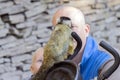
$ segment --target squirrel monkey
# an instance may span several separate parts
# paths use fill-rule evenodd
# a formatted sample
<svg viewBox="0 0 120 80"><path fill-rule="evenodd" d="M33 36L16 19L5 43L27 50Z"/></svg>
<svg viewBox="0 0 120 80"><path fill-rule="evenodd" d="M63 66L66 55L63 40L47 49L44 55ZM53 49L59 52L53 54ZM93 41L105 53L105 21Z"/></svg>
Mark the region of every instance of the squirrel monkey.
<svg viewBox="0 0 120 80"><path fill-rule="evenodd" d="M54 63L62 61L64 61L66 58L67 60L68 54L73 54L74 50L74 45L73 47L74 43L73 45L73 39L71 35L72 31L68 25L64 24L57 24L54 29L48 42L45 46L44 48L44 52L43 57L44 57L43 62L38 72L33 78L32 80L45 80L45 74L46 74L48 69L54 65Z"/></svg>

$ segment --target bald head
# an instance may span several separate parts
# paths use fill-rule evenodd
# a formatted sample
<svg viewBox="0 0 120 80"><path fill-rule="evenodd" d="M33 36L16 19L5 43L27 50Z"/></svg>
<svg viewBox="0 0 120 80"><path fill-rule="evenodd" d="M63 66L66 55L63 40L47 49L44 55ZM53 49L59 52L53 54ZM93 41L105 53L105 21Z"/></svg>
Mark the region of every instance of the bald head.
<svg viewBox="0 0 120 80"><path fill-rule="evenodd" d="M79 53L73 60L74 61L78 63L79 63L80 60L78 60L82 58L82 53L84 49L86 43L86 39L89 34L90 28L88 24L85 24L85 21L83 13L78 9L73 7L68 6L64 6L66 7L63 7L56 11L56 12L53 17L52 24L53 22L53 25L54 27L57 23L57 19L58 21L60 17L67 17L71 19L72 25L72 30L78 34L82 41L82 47ZM76 41L75 44L77 44Z"/></svg>
<svg viewBox="0 0 120 80"><path fill-rule="evenodd" d="M54 26L57 24L57 20L62 16L69 17L71 20L73 25L76 25L81 26L85 24L85 21L83 13L78 9L77 8L66 6L68 7L63 7L61 8L57 11L56 12L53 17L53 18L52 22Z"/></svg>

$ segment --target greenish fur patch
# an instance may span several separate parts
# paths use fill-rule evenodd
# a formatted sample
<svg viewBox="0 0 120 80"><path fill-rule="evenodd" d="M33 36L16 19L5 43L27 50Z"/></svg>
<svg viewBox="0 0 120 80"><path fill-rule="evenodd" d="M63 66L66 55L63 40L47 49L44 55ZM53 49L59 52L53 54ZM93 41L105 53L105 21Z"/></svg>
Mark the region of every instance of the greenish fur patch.
<svg viewBox="0 0 120 80"><path fill-rule="evenodd" d="M38 72L32 80L44 80L45 75L48 69L52 66L53 66L54 63L65 60L66 57L67 59L68 53L71 54L72 54L74 50L73 43L73 39L71 35L72 30L66 25L62 24L59 24L55 26L55 29L54 29L48 42L44 48L44 53L43 55L44 57L42 65Z"/></svg>

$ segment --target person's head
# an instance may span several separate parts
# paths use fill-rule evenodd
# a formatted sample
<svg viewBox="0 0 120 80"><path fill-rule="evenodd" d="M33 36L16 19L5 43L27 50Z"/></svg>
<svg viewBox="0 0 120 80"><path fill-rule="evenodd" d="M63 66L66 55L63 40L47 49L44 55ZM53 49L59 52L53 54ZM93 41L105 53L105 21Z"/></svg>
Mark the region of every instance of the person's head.
<svg viewBox="0 0 120 80"><path fill-rule="evenodd" d="M78 9L73 7L68 6L64 6L66 7L63 7L56 11L56 12L53 16L52 22L54 27L57 23L57 21L60 17L64 16L65 17L69 17L71 19L72 23L72 30L76 32L80 37L82 41L82 48L84 48L86 41L86 39L89 34L89 25L85 23L85 21L83 13Z"/></svg>
<svg viewBox="0 0 120 80"><path fill-rule="evenodd" d="M35 73L36 74L42 64L43 58L43 48L40 48L33 54L32 59L32 63L30 69L34 76Z"/></svg>

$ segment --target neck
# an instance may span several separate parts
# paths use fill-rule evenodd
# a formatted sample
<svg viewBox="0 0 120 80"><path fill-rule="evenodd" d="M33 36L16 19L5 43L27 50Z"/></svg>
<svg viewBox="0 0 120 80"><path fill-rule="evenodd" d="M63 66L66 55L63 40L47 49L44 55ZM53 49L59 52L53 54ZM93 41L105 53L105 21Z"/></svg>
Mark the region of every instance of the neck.
<svg viewBox="0 0 120 80"><path fill-rule="evenodd" d="M78 54L72 59L73 62L77 64L79 64L82 58L84 47L82 47Z"/></svg>
<svg viewBox="0 0 120 80"><path fill-rule="evenodd" d="M72 61L78 65L81 61L82 59L82 57L86 43L86 39L83 43L82 41L82 46L79 52L72 60Z"/></svg>

